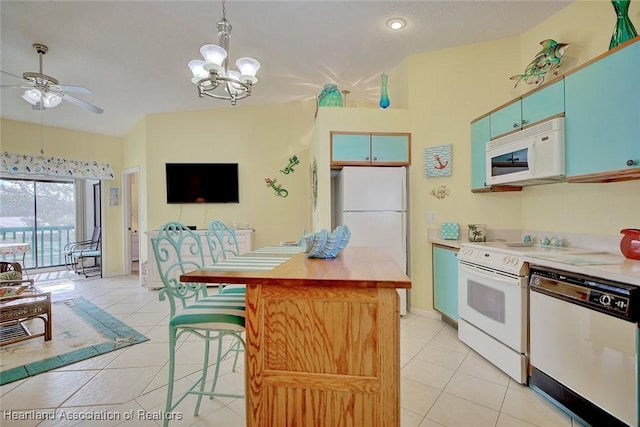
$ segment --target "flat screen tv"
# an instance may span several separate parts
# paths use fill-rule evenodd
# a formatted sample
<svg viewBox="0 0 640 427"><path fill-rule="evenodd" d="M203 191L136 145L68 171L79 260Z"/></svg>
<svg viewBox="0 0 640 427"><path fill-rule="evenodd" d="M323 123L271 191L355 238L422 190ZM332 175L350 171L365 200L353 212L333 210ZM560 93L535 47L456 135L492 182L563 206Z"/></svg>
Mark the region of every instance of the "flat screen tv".
<svg viewBox="0 0 640 427"><path fill-rule="evenodd" d="M167 203L172 204L195 203L239 203L238 163L166 163L166 172Z"/></svg>

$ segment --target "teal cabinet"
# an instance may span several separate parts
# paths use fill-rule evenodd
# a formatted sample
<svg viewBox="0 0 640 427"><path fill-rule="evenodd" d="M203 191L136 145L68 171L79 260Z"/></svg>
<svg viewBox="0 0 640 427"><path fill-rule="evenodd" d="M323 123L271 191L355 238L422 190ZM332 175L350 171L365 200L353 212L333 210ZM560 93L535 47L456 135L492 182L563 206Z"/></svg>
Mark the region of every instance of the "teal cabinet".
<svg viewBox="0 0 640 427"><path fill-rule="evenodd" d="M408 133L395 133L391 134L379 133L353 133L331 132L331 167L337 167L348 165L381 166L401 166L410 164L411 146L411 135Z"/></svg>
<svg viewBox="0 0 640 427"><path fill-rule="evenodd" d="M538 90L532 92L522 97L521 105L522 107L522 118L521 122L523 128L548 119L552 117L560 115L565 112L565 83L563 78L553 83L542 87Z"/></svg>
<svg viewBox="0 0 640 427"><path fill-rule="evenodd" d="M409 135L379 135L375 134L371 136L371 158L372 162L385 162L408 163L409 159Z"/></svg>
<svg viewBox="0 0 640 427"><path fill-rule="evenodd" d="M521 102L519 98L513 102L490 114L490 134L491 138L494 138L521 128L522 113L521 112Z"/></svg>
<svg viewBox="0 0 640 427"><path fill-rule="evenodd" d="M490 138L490 116L486 116L471 123L471 190L481 190L489 188L486 184L486 145Z"/></svg>
<svg viewBox="0 0 640 427"><path fill-rule="evenodd" d="M565 86L564 79L561 78L553 83L542 87L529 93L498 109L490 114L490 134L492 139L513 131L522 129L561 114L565 112Z"/></svg>
<svg viewBox="0 0 640 427"><path fill-rule="evenodd" d="M433 246L433 275L434 297L434 308L451 320L457 322L458 318L458 276L457 249L451 248L445 248L438 246Z"/></svg>
<svg viewBox="0 0 640 427"><path fill-rule="evenodd" d="M635 42L600 59L565 77L566 89L566 172L568 177L617 171L625 172L640 167L640 77L640 42Z"/></svg>
<svg viewBox="0 0 640 427"><path fill-rule="evenodd" d="M353 162L370 161L370 135L354 134L332 134L332 160L338 160L344 162Z"/></svg>

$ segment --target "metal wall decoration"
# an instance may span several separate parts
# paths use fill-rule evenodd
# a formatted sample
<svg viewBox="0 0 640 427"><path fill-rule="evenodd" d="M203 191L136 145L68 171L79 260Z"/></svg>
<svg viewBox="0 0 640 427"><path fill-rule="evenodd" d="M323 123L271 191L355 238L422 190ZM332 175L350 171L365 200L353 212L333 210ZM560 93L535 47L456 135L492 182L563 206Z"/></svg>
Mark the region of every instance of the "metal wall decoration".
<svg viewBox="0 0 640 427"><path fill-rule="evenodd" d="M265 181L268 187L272 188L275 192L275 195L278 196L283 197L283 198L288 196L288 191L285 189L279 184L277 184L277 180L276 179L266 178Z"/></svg>
<svg viewBox="0 0 640 427"><path fill-rule="evenodd" d="M534 59L527 66L523 74L511 76L510 79L516 81L514 89L518 84L522 79L528 84L533 84L542 85L547 75L557 75L562 58L570 44L564 43L559 43L552 39L547 39L540 42L542 48L536 55Z"/></svg>
<svg viewBox="0 0 640 427"><path fill-rule="evenodd" d="M451 176L452 170L452 144L442 145L429 147L425 148L424 155L424 169L426 177L442 177Z"/></svg>
<svg viewBox="0 0 640 427"><path fill-rule="evenodd" d="M280 172L287 175L296 171L292 168L300 163L300 162L296 155L292 156L294 157L289 158L289 163L285 168L280 170Z"/></svg>

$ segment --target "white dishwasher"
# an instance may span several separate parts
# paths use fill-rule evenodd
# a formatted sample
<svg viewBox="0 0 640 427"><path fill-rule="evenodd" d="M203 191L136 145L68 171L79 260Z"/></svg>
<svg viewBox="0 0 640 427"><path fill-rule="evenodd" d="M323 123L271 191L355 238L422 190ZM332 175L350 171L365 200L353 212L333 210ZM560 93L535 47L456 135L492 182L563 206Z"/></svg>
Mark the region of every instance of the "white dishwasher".
<svg viewBox="0 0 640 427"><path fill-rule="evenodd" d="M638 324L640 296L640 287L542 267L530 266L530 386L559 403L564 408L592 426L638 426Z"/></svg>

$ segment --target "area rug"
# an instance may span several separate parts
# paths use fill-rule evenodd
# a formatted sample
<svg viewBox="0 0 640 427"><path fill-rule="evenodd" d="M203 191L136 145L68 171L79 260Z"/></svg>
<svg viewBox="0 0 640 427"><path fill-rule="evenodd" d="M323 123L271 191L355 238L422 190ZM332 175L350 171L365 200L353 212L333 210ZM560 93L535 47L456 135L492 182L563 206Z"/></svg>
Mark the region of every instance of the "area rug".
<svg viewBox="0 0 640 427"><path fill-rule="evenodd" d="M51 341L44 341L43 336L0 347L0 385L2 385L116 350L149 340L145 336L85 299L80 297L52 303L52 315L53 335ZM38 319L28 321L27 325L35 331L41 330L43 322Z"/></svg>

